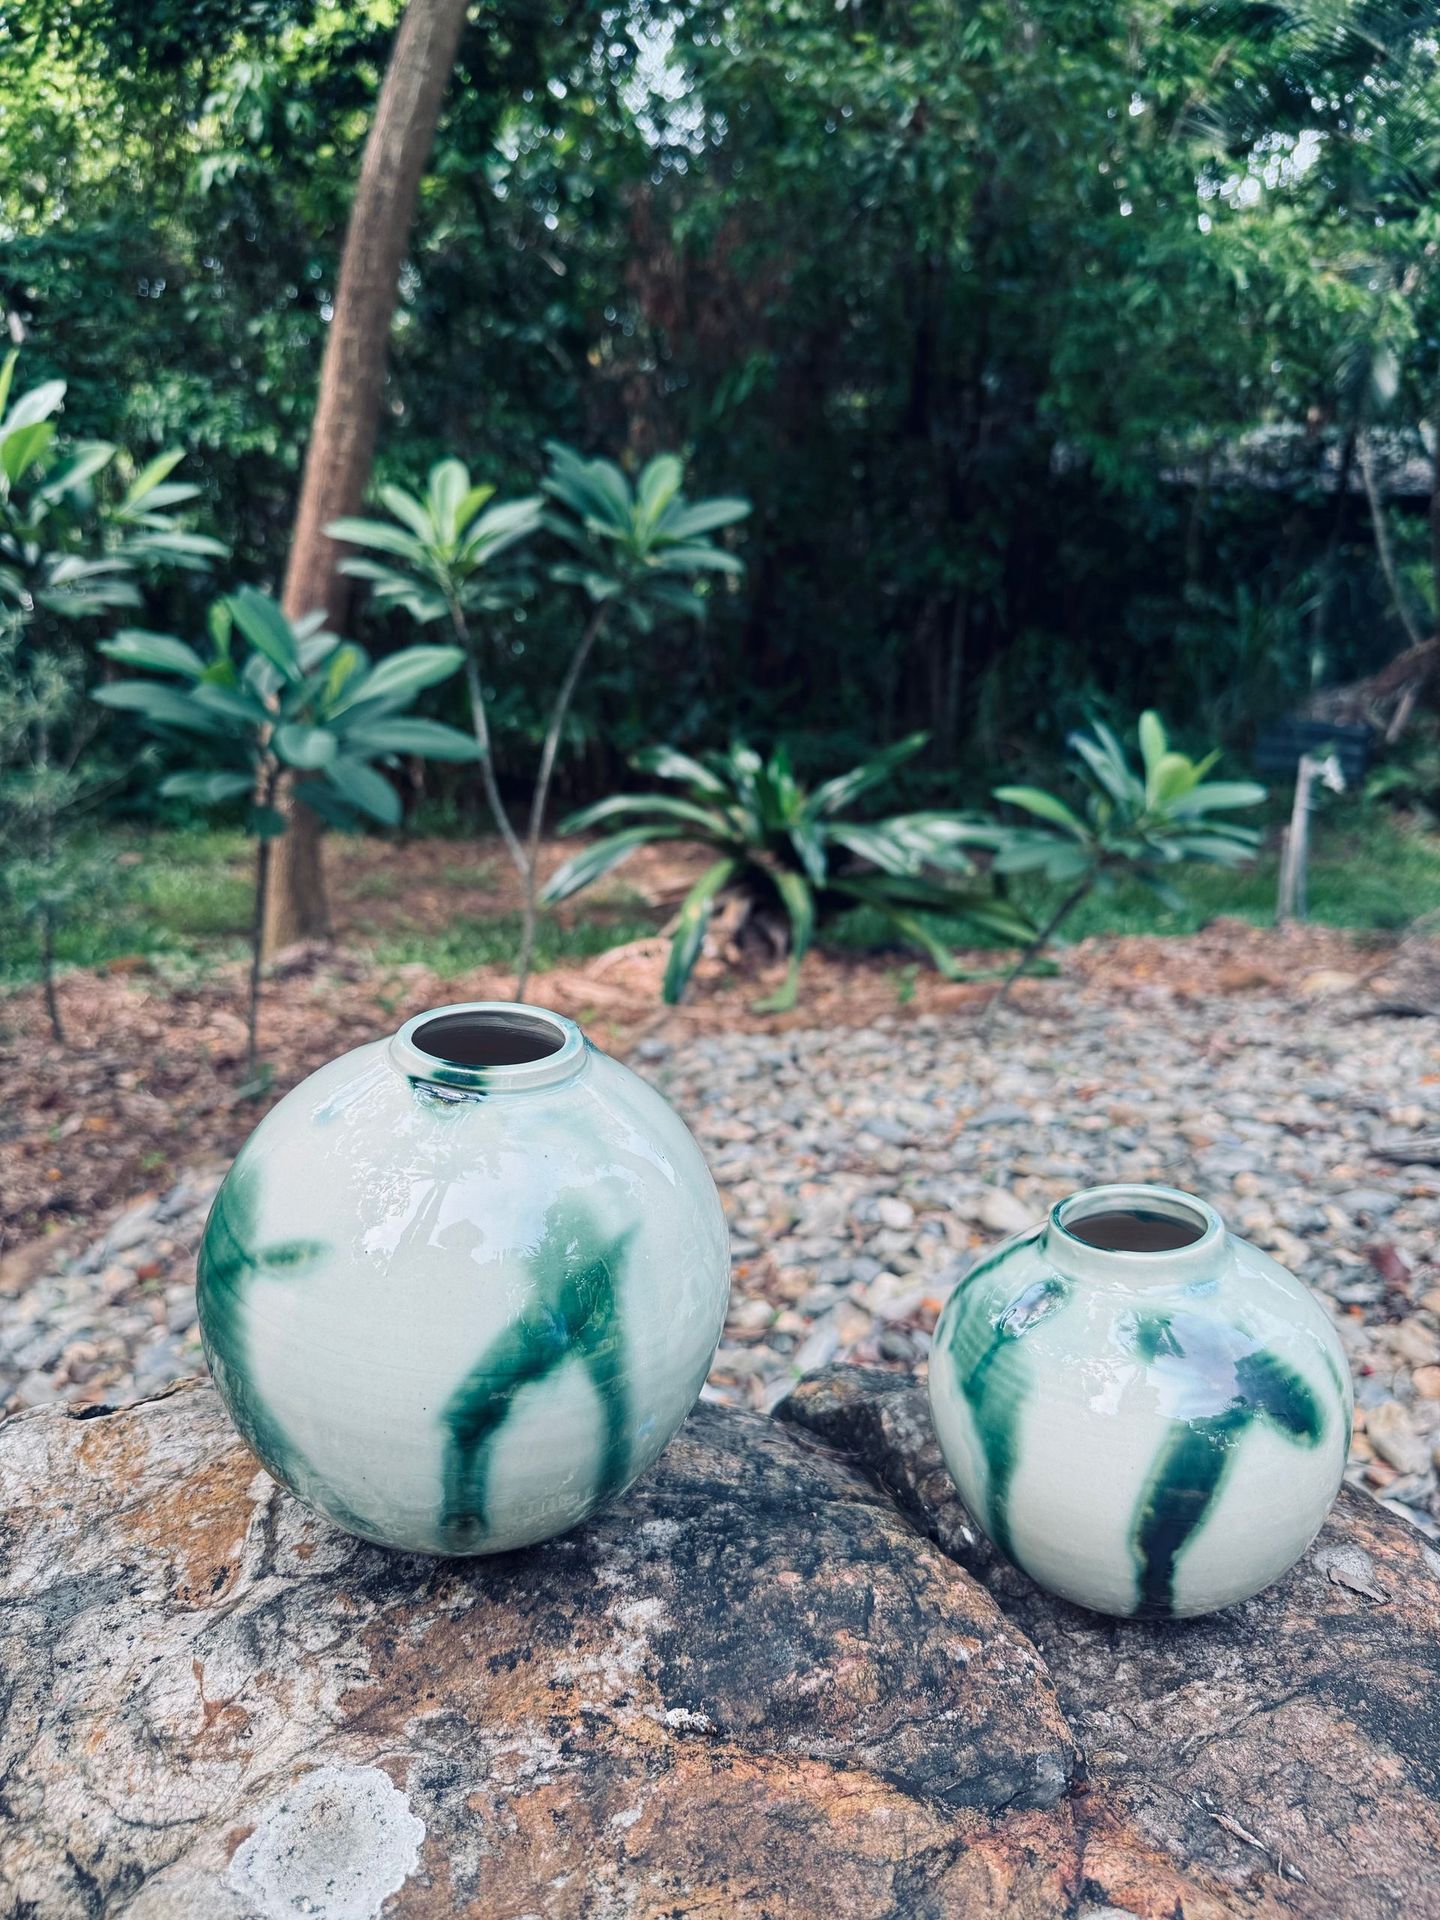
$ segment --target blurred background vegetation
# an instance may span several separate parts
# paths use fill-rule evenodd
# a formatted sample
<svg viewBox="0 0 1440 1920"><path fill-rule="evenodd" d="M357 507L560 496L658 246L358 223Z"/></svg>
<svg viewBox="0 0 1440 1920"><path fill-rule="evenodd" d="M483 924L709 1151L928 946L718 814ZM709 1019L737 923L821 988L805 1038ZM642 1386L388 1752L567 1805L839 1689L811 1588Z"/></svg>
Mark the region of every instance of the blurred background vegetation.
<svg viewBox="0 0 1440 1920"><path fill-rule="evenodd" d="M507 497L534 494L552 438L636 470L662 450L683 449L692 490L748 499L739 574L708 598L706 620L625 629L593 662L568 718L556 787L573 804L615 790L638 749L786 742L798 775L818 779L923 727L931 736L899 787L912 805L973 805L1097 717L1124 731L1153 706L1187 749L1223 743L1242 772L1258 731L1325 688L1364 678L1434 631L1440 558L1440 44L1430 0L728 0L725 5L499 0L472 8L419 201L392 338L376 478L418 489L435 461L454 454ZM183 447L197 526L230 549L223 583L279 584L347 213L400 7L392 0L28 0L0 14L0 306L29 381L66 377L65 427L148 455ZM574 610L551 594L518 592L492 618L487 691L500 787L520 798L574 634ZM1436 869L1387 819L1359 810L1317 856L1311 909L1327 917L1393 924L1435 903ZM205 886L161 883L139 910L157 939L172 914L228 919L227 842ZM409 824L474 829L484 821L474 778L430 768ZM1414 812L1440 797L1424 702L1386 793ZM181 634L202 626L203 586L180 571L153 584L145 624ZM1272 883L1264 861L1245 875L1206 873L1194 909L1263 910ZM103 803L111 819L186 818L149 783L119 781ZM404 613L358 604L352 631L377 656L416 637ZM458 681L427 710L465 725ZM1144 924L1181 924L1189 912L1147 903ZM1327 866L1366 868L1334 899ZM1124 890L1078 915L1122 917ZM123 765L132 743L115 718L108 749Z"/></svg>

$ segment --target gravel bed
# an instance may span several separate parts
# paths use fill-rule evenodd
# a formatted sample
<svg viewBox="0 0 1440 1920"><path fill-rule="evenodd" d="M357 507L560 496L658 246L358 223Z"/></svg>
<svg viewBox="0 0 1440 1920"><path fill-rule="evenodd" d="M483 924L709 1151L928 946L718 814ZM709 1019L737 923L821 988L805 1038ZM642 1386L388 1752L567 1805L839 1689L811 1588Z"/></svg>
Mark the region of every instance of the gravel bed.
<svg viewBox="0 0 1440 1920"><path fill-rule="evenodd" d="M1111 1180L1162 1180L1208 1197L1235 1227L1301 1275L1328 1302L1354 1369L1359 1410L1350 1475L1433 1536L1440 1530L1440 1266L1440 1020L1340 1019L1326 1002L1231 996L1195 1000L1144 987L1108 1007L1068 991L980 1036L972 1020L898 1015L861 1028L640 1041L631 1059L687 1117L708 1157L731 1218L734 1286L729 1320L706 1397L768 1410L804 1372L839 1359L923 1372L932 1326L948 1292L983 1251L1077 1188ZM203 1368L193 1298L193 1252L222 1169L200 1169L124 1211L91 1246L46 1265L0 1308L0 1405L11 1411L62 1399L81 1405L122 1404Z"/></svg>

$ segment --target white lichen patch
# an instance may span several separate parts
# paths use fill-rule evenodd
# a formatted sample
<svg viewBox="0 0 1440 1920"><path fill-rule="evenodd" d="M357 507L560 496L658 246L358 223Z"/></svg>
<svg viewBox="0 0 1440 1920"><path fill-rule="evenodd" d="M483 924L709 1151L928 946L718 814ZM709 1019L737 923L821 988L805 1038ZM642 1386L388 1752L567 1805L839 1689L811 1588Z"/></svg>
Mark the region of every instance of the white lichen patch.
<svg viewBox="0 0 1440 1920"><path fill-rule="evenodd" d="M237 1849L230 1866L228 1884L261 1920L293 1920L298 1913L314 1920L376 1920L384 1904L416 1868L426 1829L387 1775L377 1768L322 1766L304 1774L263 1809L256 1828Z"/></svg>

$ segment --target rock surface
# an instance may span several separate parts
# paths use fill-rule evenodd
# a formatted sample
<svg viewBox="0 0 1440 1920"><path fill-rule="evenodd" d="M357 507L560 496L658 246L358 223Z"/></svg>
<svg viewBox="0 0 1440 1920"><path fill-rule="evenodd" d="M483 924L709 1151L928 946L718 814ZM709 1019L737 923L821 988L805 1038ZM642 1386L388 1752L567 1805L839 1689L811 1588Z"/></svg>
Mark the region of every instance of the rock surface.
<svg viewBox="0 0 1440 1920"><path fill-rule="evenodd" d="M1292 1572L1260 1596L1207 1618L1168 1625L1108 1622L1042 1592L998 1556L960 1503L941 1461L921 1389L872 1370L835 1369L803 1382L779 1413L862 1466L928 1536L971 1573L1041 1652L1072 1731L1087 1789L1161 1852L1257 1910L1361 1920L1440 1913L1440 1712L1440 1557L1415 1531L1365 1495L1345 1488L1315 1544Z"/></svg>
<svg viewBox="0 0 1440 1920"><path fill-rule="evenodd" d="M1440 1563L1416 1531L1348 1494L1306 1564L1271 1594L1212 1622L1165 1629L1106 1623L1048 1600L995 1561L938 1475L918 1388L848 1368L804 1384L780 1420L701 1406L646 1480L582 1531L532 1552L472 1563L388 1555L338 1533L279 1490L237 1443L210 1388L190 1385L114 1414L43 1408L0 1425L0 1912L44 1920L115 1914L130 1920L370 1920L375 1914L492 1920L817 1915L1202 1920L1225 1914L1440 1915L1430 1871L1440 1839L1440 1741L1431 1707L1440 1670Z"/></svg>

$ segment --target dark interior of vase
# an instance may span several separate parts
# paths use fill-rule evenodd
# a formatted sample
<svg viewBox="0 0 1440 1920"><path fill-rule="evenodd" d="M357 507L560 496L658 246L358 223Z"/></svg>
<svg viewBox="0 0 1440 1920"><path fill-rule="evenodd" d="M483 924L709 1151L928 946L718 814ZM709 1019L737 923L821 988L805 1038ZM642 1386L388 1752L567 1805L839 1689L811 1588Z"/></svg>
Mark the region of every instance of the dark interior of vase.
<svg viewBox="0 0 1440 1920"><path fill-rule="evenodd" d="M414 1046L440 1061L451 1065L482 1068L522 1065L544 1059L559 1051L564 1043L563 1033L549 1022L523 1012L479 1011L442 1015L421 1025L414 1033Z"/></svg>
<svg viewBox="0 0 1440 1920"><path fill-rule="evenodd" d="M1203 1237L1205 1223L1192 1213L1164 1212L1137 1205L1106 1208L1064 1220L1065 1230L1073 1237L1104 1251L1151 1253L1173 1251L1193 1244Z"/></svg>

